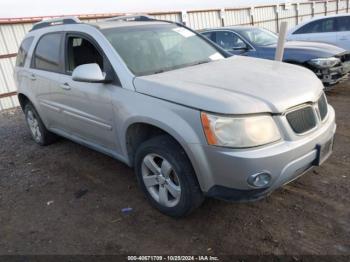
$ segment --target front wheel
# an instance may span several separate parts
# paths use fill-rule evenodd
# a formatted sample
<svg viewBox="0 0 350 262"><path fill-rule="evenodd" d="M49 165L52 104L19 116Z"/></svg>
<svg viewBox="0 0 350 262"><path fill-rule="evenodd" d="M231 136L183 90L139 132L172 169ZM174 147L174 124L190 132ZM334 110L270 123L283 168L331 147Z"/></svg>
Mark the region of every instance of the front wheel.
<svg viewBox="0 0 350 262"><path fill-rule="evenodd" d="M181 146L169 136L159 136L143 143L137 151L135 161L135 170L140 186L145 193L151 204L164 214L174 217L182 217L190 213L191 211L200 206L204 199L191 164L187 156Z"/></svg>

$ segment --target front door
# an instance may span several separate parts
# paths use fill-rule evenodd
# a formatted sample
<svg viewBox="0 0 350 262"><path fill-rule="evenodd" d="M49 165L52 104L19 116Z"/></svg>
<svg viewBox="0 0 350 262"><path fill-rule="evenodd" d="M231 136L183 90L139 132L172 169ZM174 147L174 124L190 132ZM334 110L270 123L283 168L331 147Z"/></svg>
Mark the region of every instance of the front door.
<svg viewBox="0 0 350 262"><path fill-rule="evenodd" d="M66 61L65 65L66 71L60 78L60 85L63 92L62 100L64 100L63 114L66 116L68 132L75 137L98 147L109 150L115 149L116 142L113 108L111 100L111 94L114 88L121 88L113 84L80 82L72 80L72 72L76 67L84 64L95 63L99 65L102 71L110 74L110 68L109 63L102 53L92 41L87 36L73 35L67 34L65 44Z"/></svg>

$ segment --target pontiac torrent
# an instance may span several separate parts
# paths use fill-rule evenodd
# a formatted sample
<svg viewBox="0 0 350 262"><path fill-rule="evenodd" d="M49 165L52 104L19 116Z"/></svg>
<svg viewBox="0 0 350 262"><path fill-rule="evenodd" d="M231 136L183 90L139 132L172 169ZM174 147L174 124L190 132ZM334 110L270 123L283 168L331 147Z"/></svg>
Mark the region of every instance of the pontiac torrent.
<svg viewBox="0 0 350 262"><path fill-rule="evenodd" d="M40 145L48 145L61 136L111 156L134 168L139 185L152 205L165 214L175 217L185 216L200 205L207 196L233 201L248 201L262 198L278 188L300 176L314 166L322 164L332 152L333 138L336 127L334 110L327 102L322 83L311 71L295 65L254 58L230 55L205 37L178 23L156 20L146 16L118 17L92 24L83 23L73 17L45 21L35 24L21 44L16 63L15 76L20 104L33 139Z"/></svg>

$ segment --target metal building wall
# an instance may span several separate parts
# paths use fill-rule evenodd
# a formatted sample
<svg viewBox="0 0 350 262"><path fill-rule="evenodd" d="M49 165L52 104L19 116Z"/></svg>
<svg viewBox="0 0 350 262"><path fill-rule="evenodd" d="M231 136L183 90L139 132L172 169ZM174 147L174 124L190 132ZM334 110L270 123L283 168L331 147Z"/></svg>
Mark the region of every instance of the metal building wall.
<svg viewBox="0 0 350 262"><path fill-rule="evenodd" d="M317 16L331 15L338 13L349 13L350 0L331 0L329 1L303 2L287 5L283 4L267 6L260 6L241 8L234 8L206 10L200 10L192 11L151 13L149 14L158 19L167 20L186 23L186 25L194 29L199 29L235 25L253 25L263 27L278 33L280 22L287 21L290 28L299 23ZM21 42L27 31L29 31L34 23L40 21L42 17L39 18L0 20L0 111L5 109L14 107L18 105L16 94L16 90L13 78L13 72L17 51ZM113 14L91 15L80 16L80 19L87 22L95 22L101 19L124 14L117 13Z"/></svg>
<svg viewBox="0 0 350 262"><path fill-rule="evenodd" d="M253 14L254 24L254 25L265 28L271 31L276 32L277 32L278 29L277 24L277 12L279 8L278 6L263 6L265 7L260 7L254 8Z"/></svg>
<svg viewBox="0 0 350 262"><path fill-rule="evenodd" d="M205 11L195 12L197 11L192 12L188 12L188 16L187 23L190 27L197 30L200 29L209 28L220 27L221 25L220 10L207 10L209 11Z"/></svg>
<svg viewBox="0 0 350 262"><path fill-rule="evenodd" d="M247 8L243 9L226 9L225 12L225 20L224 18L225 24L226 26L235 25L246 25L251 24L252 19L251 14L252 12L250 8Z"/></svg>
<svg viewBox="0 0 350 262"><path fill-rule="evenodd" d="M300 23L304 21L306 21L312 18L313 10L313 3L311 2L307 2L309 3L303 3L299 4L298 19L299 20L298 23Z"/></svg>

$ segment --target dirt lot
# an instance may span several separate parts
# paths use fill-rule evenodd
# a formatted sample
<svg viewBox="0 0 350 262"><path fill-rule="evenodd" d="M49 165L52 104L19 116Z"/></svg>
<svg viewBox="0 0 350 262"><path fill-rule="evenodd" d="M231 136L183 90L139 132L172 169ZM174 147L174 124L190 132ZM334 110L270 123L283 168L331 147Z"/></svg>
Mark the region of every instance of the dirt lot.
<svg viewBox="0 0 350 262"><path fill-rule="evenodd" d="M19 109L0 113L0 254L178 254L307 254L337 254L350 255L350 82L338 87L328 94L329 100L336 110L338 127L334 154L324 165L311 171L296 181L277 191L262 201L246 204L228 203L211 199L206 201L203 206L187 218L179 220L168 218L151 208L138 188L132 170L118 161L64 139L48 147L40 147L33 142L25 125L23 115ZM134 210L128 214L123 214L120 209L130 207Z"/></svg>

